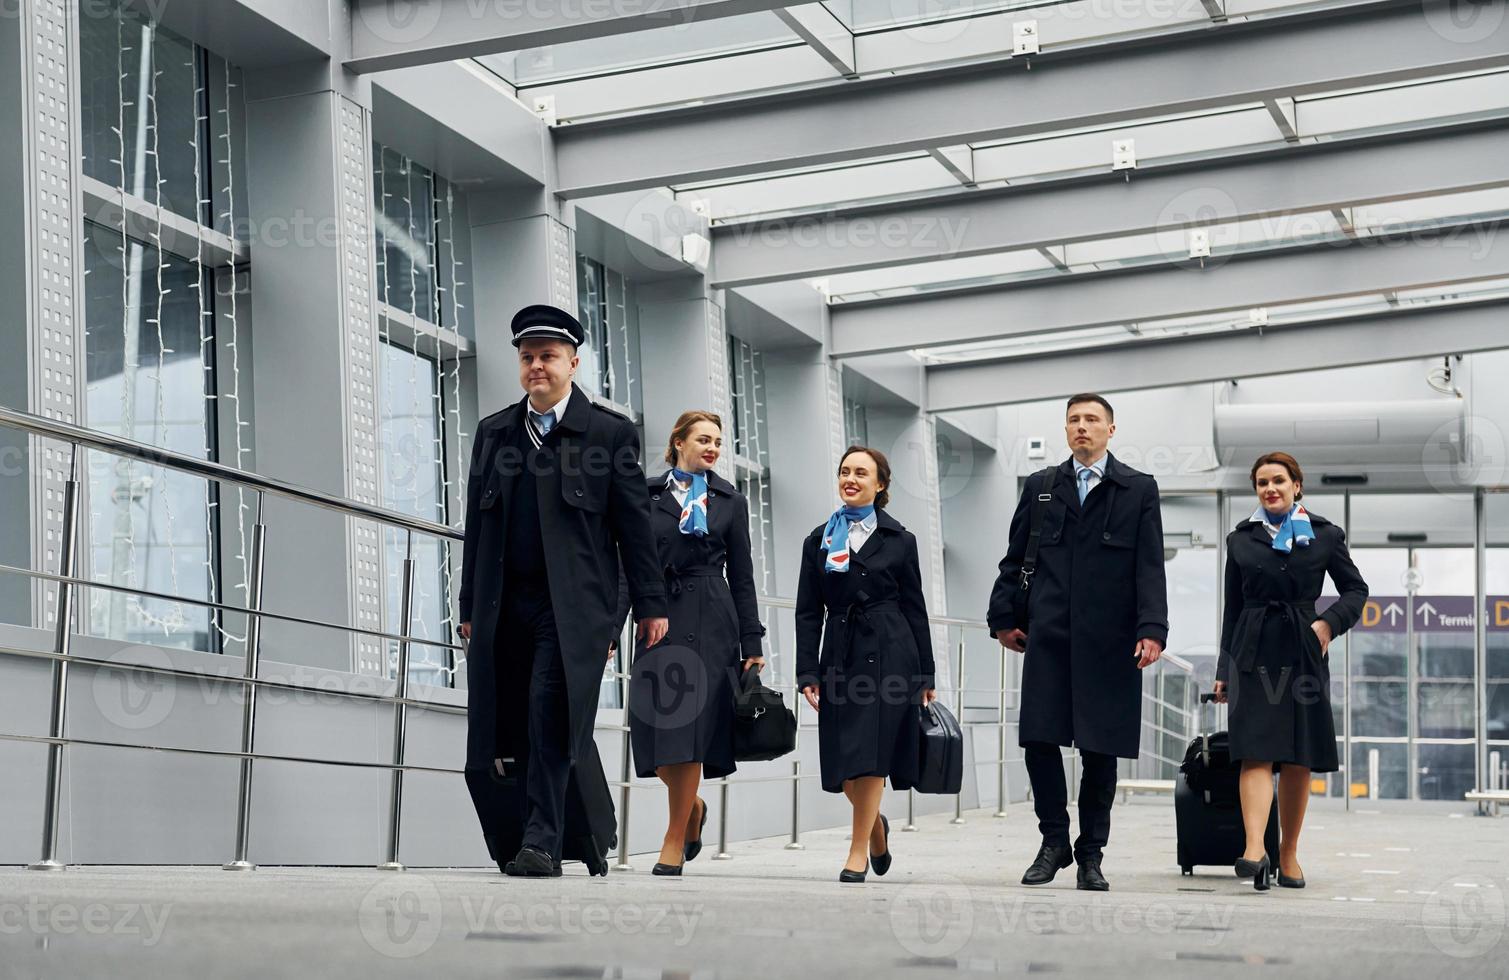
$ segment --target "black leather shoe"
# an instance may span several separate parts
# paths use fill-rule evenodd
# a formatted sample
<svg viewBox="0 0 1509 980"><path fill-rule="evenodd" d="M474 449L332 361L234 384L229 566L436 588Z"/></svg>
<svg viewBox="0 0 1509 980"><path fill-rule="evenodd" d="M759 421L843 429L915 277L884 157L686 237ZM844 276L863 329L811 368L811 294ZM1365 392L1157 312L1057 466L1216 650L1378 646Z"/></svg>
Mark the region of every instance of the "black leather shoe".
<svg viewBox="0 0 1509 980"><path fill-rule="evenodd" d="M1272 872L1269 857L1265 854L1259 862L1253 862L1242 858L1236 859L1234 871L1239 878L1254 878L1254 890L1265 891L1270 889Z"/></svg>
<svg viewBox="0 0 1509 980"><path fill-rule="evenodd" d="M707 820L708 811L706 802L698 796L697 801L700 805L702 811L698 831L697 839L686 842L684 846L684 861L691 861L699 855L702 849L702 832Z"/></svg>
<svg viewBox="0 0 1509 980"><path fill-rule="evenodd" d="M684 865L670 865L662 863L656 863L652 870L652 875L659 876L671 876L678 877L682 876Z"/></svg>
<svg viewBox="0 0 1509 980"><path fill-rule="evenodd" d="M890 868L892 863L892 856L889 850L889 826L887 818L882 814L879 818L881 822L886 844L886 849L882 854L870 856L870 864L876 876L884 876Z"/></svg>
<svg viewBox="0 0 1509 980"><path fill-rule="evenodd" d="M839 881L843 883L864 883L866 880L866 876L868 868L868 863L866 871L851 871L846 868L842 870L839 877Z"/></svg>
<svg viewBox="0 0 1509 980"><path fill-rule="evenodd" d="M1101 871L1101 859L1097 856L1086 858L1080 861L1078 867L1076 888L1080 890L1099 891L1109 891L1109 885Z"/></svg>
<svg viewBox="0 0 1509 980"><path fill-rule="evenodd" d="M560 866L546 853L532 846L524 845L513 860L504 866L503 871L505 875L517 877L542 878L557 877L561 875Z"/></svg>
<svg viewBox="0 0 1509 980"><path fill-rule="evenodd" d="M1040 849L1036 858L1022 878L1022 885L1041 885L1053 881L1057 872L1073 863L1073 856L1071 848L1044 844Z"/></svg>

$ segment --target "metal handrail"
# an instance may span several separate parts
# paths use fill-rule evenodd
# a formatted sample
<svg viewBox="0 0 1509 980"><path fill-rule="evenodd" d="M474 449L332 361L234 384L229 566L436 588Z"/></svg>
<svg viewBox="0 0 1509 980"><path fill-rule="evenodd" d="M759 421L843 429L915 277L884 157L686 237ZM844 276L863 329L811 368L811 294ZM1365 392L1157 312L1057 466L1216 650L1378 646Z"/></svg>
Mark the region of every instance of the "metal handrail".
<svg viewBox="0 0 1509 980"><path fill-rule="evenodd" d="M415 532L456 542L464 539L459 530L397 512L342 499L297 485L70 424L0 407L0 425L69 443L74 449L65 490L64 520L57 573L0 564L0 573L21 575L58 584L55 650L39 651L0 646L0 655L42 659L52 662L52 717L48 736L0 733L0 741L47 745L49 758L42 859L30 867L47 871L64 867L56 858L63 749L70 745L113 747L240 760L241 766L235 859L224 866L229 870L252 869L248 856L252 766L255 761L292 762L383 770L393 773L384 869L402 870L398 860L403 776L407 771L460 775L465 770L408 764L405 760L407 709L463 714L466 708L409 696L406 674L410 643L462 651L460 645L413 636L409 597L413 582L412 536ZM249 599L244 607L91 580L75 574L78 540L78 453L80 446L257 491ZM264 504L267 493L408 531L409 541L404 571L405 593L399 634L278 613L260 608L265 552ZM69 666L74 665L240 685L246 688L240 751L154 745L70 737L65 733ZM249 623L243 672L230 674L78 656L71 652L71 606L75 589L94 588L246 615ZM370 762L261 753L254 750L256 692L262 688L394 705L395 712L392 761ZM260 627L264 618L398 641L400 669L394 694L345 690L259 677ZM950 688L962 727L1000 730L1000 759L974 761L974 766L997 766L1000 797L997 816L1005 816L1007 765L1021 760L1006 758L1006 731L1015 721L1006 718L1007 695L1020 696L1020 688L1008 688L1004 664L998 688L966 687L963 676L964 630L989 631L984 621L931 615L929 625L959 628L957 683ZM708 781L720 786L724 804L719 857L726 858L727 800L730 785L792 781L792 848L799 848L799 782L820 778L793 761L791 773ZM628 725L599 723L594 728L623 735L625 776L610 784L621 790L621 868L626 865L630 791L647 787L628 774ZM998 698L998 718L988 721L965 722L963 709L965 693L995 693ZM794 598L759 597L758 604L767 609L796 609ZM627 670L604 673L619 683L627 711ZM1171 666L1189 672L1193 668L1179 657L1164 654ZM956 801L956 820L962 820L962 791ZM907 829L913 829L910 792Z"/></svg>
<svg viewBox="0 0 1509 980"><path fill-rule="evenodd" d="M284 481L64 422L0 406L0 425L84 447L131 458L203 478L232 484L309 504L350 516L363 518L395 527L459 542L463 540L463 532L451 527L380 507L349 500Z"/></svg>

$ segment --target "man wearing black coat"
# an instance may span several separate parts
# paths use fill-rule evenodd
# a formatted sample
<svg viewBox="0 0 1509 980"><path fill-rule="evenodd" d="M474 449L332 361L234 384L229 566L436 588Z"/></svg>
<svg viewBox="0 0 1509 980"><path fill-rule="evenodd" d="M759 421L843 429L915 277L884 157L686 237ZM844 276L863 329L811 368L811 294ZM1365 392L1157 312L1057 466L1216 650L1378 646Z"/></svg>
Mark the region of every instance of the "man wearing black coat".
<svg viewBox="0 0 1509 980"><path fill-rule="evenodd" d="M1006 649L1024 653L1019 731L1044 844L1022 880L1027 885L1046 884L1073 861L1078 863L1077 888L1102 891L1109 887L1101 871L1102 852L1107 842L1119 758L1137 758L1140 743L1142 687L1140 671L1160 659L1168 637L1167 602L1159 492L1155 479L1120 462L1106 450L1115 430L1113 409L1100 394L1081 394L1068 400L1066 430L1072 457L1054 469L1030 594L1030 625L1025 633L1017 622L1011 596L1020 588L1034 502L1046 489L1049 470L1028 476L1010 528L1010 543L989 603L988 626ZM1080 836L1070 848L1066 787L1060 747L1078 746L1084 768L1079 797Z"/></svg>
<svg viewBox="0 0 1509 980"><path fill-rule="evenodd" d="M475 436L468 483L462 579L459 595L461 634L470 638L467 769L486 771L499 759L524 759L523 846L504 872L514 876L543 877L558 875L567 783L577 752L590 741L605 658L616 641L620 561L641 637L651 646L663 639L667 626L664 585L651 532L649 502L635 427L627 418L597 405L573 382L584 332L574 316L552 306L532 306L520 311L511 324L526 398L482 421Z"/></svg>

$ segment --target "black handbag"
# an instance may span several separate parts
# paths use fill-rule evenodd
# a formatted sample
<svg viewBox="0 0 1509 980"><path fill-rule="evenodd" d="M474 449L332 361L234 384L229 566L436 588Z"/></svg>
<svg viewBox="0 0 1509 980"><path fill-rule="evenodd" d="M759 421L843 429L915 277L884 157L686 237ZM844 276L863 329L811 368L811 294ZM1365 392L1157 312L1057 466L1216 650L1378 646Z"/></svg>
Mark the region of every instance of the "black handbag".
<svg viewBox="0 0 1509 980"><path fill-rule="evenodd" d="M963 773L963 736L960 724L948 709L937 700L919 709L920 745L918 779L912 788L921 793L951 795L961 792Z"/></svg>
<svg viewBox="0 0 1509 980"><path fill-rule="evenodd" d="M734 759L739 762L770 761L792 752L796 748L797 722L794 712L787 707L780 693L762 684L757 667L746 670L735 696L733 733L734 739Z"/></svg>
<svg viewBox="0 0 1509 980"><path fill-rule="evenodd" d="M1031 585L1036 571L1043 529L1057 474L1057 467L1051 467L1042 471L1043 481L1038 494L1032 505L1028 541L1019 574L1019 587L1012 595L1011 603L1015 628L1029 634Z"/></svg>

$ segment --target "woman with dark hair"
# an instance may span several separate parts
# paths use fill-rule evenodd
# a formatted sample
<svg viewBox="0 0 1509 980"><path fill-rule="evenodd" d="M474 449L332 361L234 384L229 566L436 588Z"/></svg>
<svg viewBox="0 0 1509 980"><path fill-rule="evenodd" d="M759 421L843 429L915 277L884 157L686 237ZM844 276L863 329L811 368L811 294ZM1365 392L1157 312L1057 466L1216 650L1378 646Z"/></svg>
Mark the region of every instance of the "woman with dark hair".
<svg viewBox="0 0 1509 980"><path fill-rule="evenodd" d="M908 789L918 776L920 706L934 701L934 664L916 537L885 512L892 471L882 452L856 445L844 453L838 472L839 509L804 541L796 607L797 683L810 706L818 712L821 783L825 791L846 794L853 808L853 836L840 882L863 882L872 863L877 875L885 875L891 864L888 820L878 812L888 776L894 789Z"/></svg>
<svg viewBox="0 0 1509 980"><path fill-rule="evenodd" d="M636 771L642 779L657 775L668 787L669 821L654 875L677 876L700 853L708 806L697 794L700 778L719 779L734 772L733 741L734 681L749 669L763 669L763 635L755 589L747 500L713 471L722 451L722 420L713 413L695 411L682 414L671 435L665 457L672 469L649 480L652 528L667 586L670 625L664 644L639 652L631 666L629 683L630 737Z"/></svg>
<svg viewBox="0 0 1509 980"><path fill-rule="evenodd" d="M1241 761L1240 795L1247 847L1234 868L1239 877L1254 879L1257 890L1268 890L1273 870L1263 841L1273 800L1273 771L1279 771L1280 846L1278 880L1281 887L1303 888L1305 884L1296 849L1310 793L1311 772L1336 772L1338 760L1329 688L1328 645L1359 621L1369 589L1350 557L1342 528L1302 507L1304 473L1292 455L1277 452L1261 456L1251 468L1251 481L1260 506L1227 537L1223 631L1215 687L1216 700L1229 703L1230 757ZM1341 597L1318 616L1315 607L1328 573Z"/></svg>

